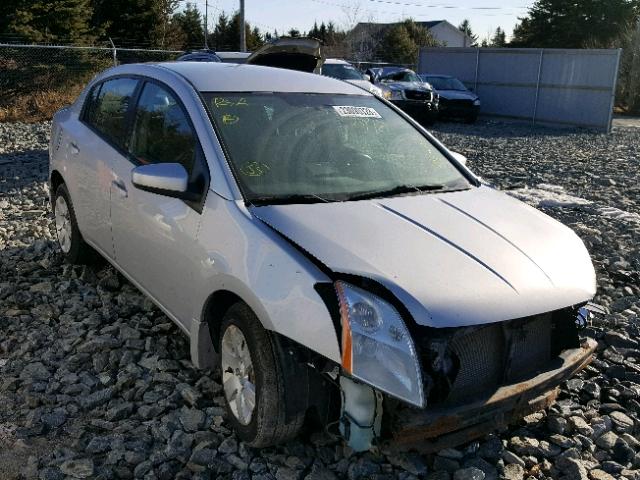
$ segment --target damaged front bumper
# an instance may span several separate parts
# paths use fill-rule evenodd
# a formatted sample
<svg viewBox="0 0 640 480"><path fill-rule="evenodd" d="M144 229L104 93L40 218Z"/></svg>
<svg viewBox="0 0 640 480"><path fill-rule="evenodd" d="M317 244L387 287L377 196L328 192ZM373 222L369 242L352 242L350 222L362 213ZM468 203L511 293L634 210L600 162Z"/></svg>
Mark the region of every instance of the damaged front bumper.
<svg viewBox="0 0 640 480"><path fill-rule="evenodd" d="M549 407L555 400L561 383L588 365L598 344L593 339L585 339L579 348L569 349L561 353L556 360L557 365L551 365L550 369L525 381L500 387L487 398L471 401L461 406L419 409L406 407L396 411L390 435L385 441L391 448L410 449L428 453L464 443L483 436L496 429L504 427L531 413Z"/></svg>

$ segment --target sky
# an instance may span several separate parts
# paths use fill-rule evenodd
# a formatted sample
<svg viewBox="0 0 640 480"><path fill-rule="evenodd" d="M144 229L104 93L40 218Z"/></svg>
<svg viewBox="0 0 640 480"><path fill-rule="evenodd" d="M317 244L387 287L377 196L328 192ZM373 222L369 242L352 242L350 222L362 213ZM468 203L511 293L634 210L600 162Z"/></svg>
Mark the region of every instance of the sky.
<svg viewBox="0 0 640 480"><path fill-rule="evenodd" d="M298 0L245 0L246 20L262 30L284 32L293 27L305 31L310 29L315 21L324 22L332 21L341 28L349 28L359 21L391 22L410 17L416 20L446 20L457 26L465 17L470 20L473 31L481 39L487 36L499 26L510 35L520 16L524 16L534 1L530 0ZM231 13L239 7L239 0L195 0L199 8L204 12L204 3L208 1L210 18L215 19L222 10ZM215 20L210 20L212 26Z"/></svg>

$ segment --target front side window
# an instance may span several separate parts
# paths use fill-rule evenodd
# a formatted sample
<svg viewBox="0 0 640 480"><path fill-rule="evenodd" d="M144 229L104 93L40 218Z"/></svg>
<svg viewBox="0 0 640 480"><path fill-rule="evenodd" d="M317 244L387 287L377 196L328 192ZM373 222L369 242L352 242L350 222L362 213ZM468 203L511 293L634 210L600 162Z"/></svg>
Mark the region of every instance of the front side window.
<svg viewBox="0 0 640 480"><path fill-rule="evenodd" d="M166 89L153 83L145 83L136 108L133 130L129 150L139 164L162 163L181 163L190 174L193 168L196 145L195 135L184 111L174 96Z"/></svg>
<svg viewBox="0 0 640 480"><path fill-rule="evenodd" d="M130 78L117 78L103 82L99 88L95 87L91 92L88 99L89 104L85 114L85 120L102 134L105 139L122 148L126 146L126 119L128 110L137 85L138 81Z"/></svg>
<svg viewBox="0 0 640 480"><path fill-rule="evenodd" d="M400 115L375 97L359 95L286 93L224 93L203 94L229 158L234 173L247 200L253 203L293 203L303 197L308 201L341 201L405 193L409 194L469 188L470 184L454 165L422 134Z"/></svg>

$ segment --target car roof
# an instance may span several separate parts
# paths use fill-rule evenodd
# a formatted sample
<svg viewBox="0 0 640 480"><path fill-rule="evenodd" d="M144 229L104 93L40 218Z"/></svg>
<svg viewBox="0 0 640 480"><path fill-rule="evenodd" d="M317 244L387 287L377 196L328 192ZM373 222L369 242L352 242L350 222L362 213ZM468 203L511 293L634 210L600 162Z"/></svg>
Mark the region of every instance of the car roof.
<svg viewBox="0 0 640 480"><path fill-rule="evenodd" d="M153 64L131 64L113 68L109 74L136 73L134 70L147 66L169 70L179 74L191 83L198 91L259 92L326 93L361 95L372 95L360 88L345 82L328 77L286 69L243 64L236 64L217 62L183 62L165 62ZM143 72L138 72L142 74L151 74Z"/></svg>

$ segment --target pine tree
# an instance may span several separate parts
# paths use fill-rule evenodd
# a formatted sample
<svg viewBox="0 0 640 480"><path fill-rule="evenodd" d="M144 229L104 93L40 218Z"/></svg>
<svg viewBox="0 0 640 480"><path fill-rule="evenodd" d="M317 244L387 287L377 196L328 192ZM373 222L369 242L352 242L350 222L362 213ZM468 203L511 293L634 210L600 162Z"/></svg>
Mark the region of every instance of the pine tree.
<svg viewBox="0 0 640 480"><path fill-rule="evenodd" d="M92 8L89 0L57 0L23 1L7 1L12 11L3 12L3 32L19 36L29 42L65 43L76 44L92 44L96 37L96 31L91 24ZM8 10L7 5L3 5L1 10Z"/></svg>
<svg viewBox="0 0 640 480"><path fill-rule="evenodd" d="M410 19L392 26L386 31L377 51L377 56L391 62L405 64L410 64L417 63L420 47L437 46L438 43L426 28Z"/></svg>
<svg viewBox="0 0 640 480"><path fill-rule="evenodd" d="M497 27L493 36L490 41L491 47L498 48L503 48L507 45L506 38L506 33L501 27Z"/></svg>
<svg viewBox="0 0 640 480"><path fill-rule="evenodd" d="M117 46L167 48L172 45L171 38L175 33L172 29L171 18L179 3L179 0L92 0L94 12L92 23L96 27L102 27L105 31L105 36L113 39Z"/></svg>
<svg viewBox="0 0 640 480"><path fill-rule="evenodd" d="M202 46L204 42L204 21L203 17L195 4L187 3L185 10L174 14L173 18L173 22L177 28L179 28L182 33L184 38L182 46L183 49L189 49L198 48Z"/></svg>
<svg viewBox="0 0 640 480"><path fill-rule="evenodd" d="M537 0L514 30L514 37L510 45L523 47L570 48L582 48L588 42L595 42L605 43L619 36L629 24L637 18L640 11L640 0L583 0L570 2L566 0Z"/></svg>
<svg viewBox="0 0 640 480"><path fill-rule="evenodd" d="M478 35L474 34L471 27L470 22L468 19L464 19L460 25L458 26L459 30L466 34L471 40L471 45L469 46L476 46L477 44L478 39Z"/></svg>

